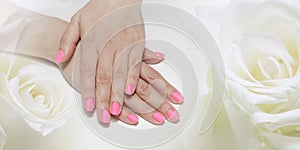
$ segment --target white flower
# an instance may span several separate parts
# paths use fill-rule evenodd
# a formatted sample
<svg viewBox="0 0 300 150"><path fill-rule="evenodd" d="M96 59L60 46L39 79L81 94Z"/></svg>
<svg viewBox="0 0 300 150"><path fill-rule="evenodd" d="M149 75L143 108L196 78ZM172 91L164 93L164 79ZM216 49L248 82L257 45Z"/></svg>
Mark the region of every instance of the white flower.
<svg viewBox="0 0 300 150"><path fill-rule="evenodd" d="M300 64L300 1L296 0L258 0L254 1L238 0L234 0L228 4L219 6L212 8L200 8L197 10L200 19L205 23L217 40L222 50L226 67L227 80L227 99L234 103L226 102L226 106L231 120L233 124L237 122L234 113L241 113L242 111L248 114L255 126L259 137L256 140L250 137L244 141L249 141L249 139L260 142L256 146L263 148L265 147L277 149L299 149L300 145ZM248 129L243 129L244 126L239 126L239 131L242 135ZM238 106L233 112L234 105Z"/></svg>
<svg viewBox="0 0 300 150"><path fill-rule="evenodd" d="M6 63L0 64L0 98L6 101L13 108L20 112L27 124L33 129L45 136L61 126L65 123L65 118L70 110L70 97L65 96L65 95L69 89L65 89L64 83L65 84L64 80L59 72L54 68L39 64L35 63L32 61L18 57L2 55L0 60Z"/></svg>
<svg viewBox="0 0 300 150"><path fill-rule="evenodd" d="M1 126L0 124L0 150L2 150L4 146L4 145L6 142L7 136L5 132Z"/></svg>

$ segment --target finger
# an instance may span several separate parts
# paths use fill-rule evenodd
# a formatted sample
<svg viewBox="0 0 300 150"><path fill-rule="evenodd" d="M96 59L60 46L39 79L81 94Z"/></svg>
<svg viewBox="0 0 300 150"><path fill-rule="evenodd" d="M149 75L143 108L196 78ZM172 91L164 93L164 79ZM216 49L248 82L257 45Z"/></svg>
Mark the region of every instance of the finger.
<svg viewBox="0 0 300 150"><path fill-rule="evenodd" d="M115 116L117 118L123 122L130 125L135 125L137 124L139 119L135 113L125 106L123 106L123 110L122 111L119 115Z"/></svg>
<svg viewBox="0 0 300 150"><path fill-rule="evenodd" d="M153 85L157 90L159 92L161 92L161 94L165 94L163 93L166 92L166 95L169 101L176 104L180 104L182 103L184 98L179 91L175 88L167 81L164 78L161 74L154 69L148 65L144 63L142 63L141 72L141 78L148 83ZM156 82L159 81L165 84L165 87L167 89L163 89L164 87L162 86L156 86L161 84L151 84Z"/></svg>
<svg viewBox="0 0 300 150"><path fill-rule="evenodd" d="M127 107L133 111L144 119L151 123L156 125L160 125L164 123L165 119L164 115L154 109L145 102L137 95L132 95L134 96L127 96L124 101Z"/></svg>
<svg viewBox="0 0 300 150"><path fill-rule="evenodd" d="M74 15L71 20L71 21L67 27L60 40L59 52L58 53L56 59L56 63L58 64L62 62L68 61L72 56L75 50L77 44L80 38L80 34L79 19L78 15Z"/></svg>
<svg viewBox="0 0 300 150"><path fill-rule="evenodd" d="M151 85L150 85L144 81L145 80L140 79L137 87L136 94L143 100L158 111L162 113L163 115L167 117L169 121L173 122L177 122L179 119L179 114L173 106L166 100L165 96L162 97L155 89L151 88Z"/></svg>
<svg viewBox="0 0 300 150"><path fill-rule="evenodd" d="M112 72L114 53L110 48L109 46L106 46L100 54L97 65L96 84L96 107L98 114L99 119L101 122L106 124L110 122L111 117L109 113L108 114L109 110L115 115L117 110L119 115L119 113L120 105L112 105L113 107L111 110L109 106L111 97L112 76Z"/></svg>
<svg viewBox="0 0 300 150"><path fill-rule="evenodd" d="M125 49L127 50L121 51L123 52L117 51L116 56L114 61L113 74L112 91L110 104L112 107L110 108L112 108L117 106L119 104L121 108L120 109L120 110L113 113L111 109L112 114L118 115L122 109L123 102L124 98L125 84L126 84L128 68L127 69L128 64L128 60L130 52L129 49ZM121 53L118 53L119 52Z"/></svg>
<svg viewBox="0 0 300 150"><path fill-rule="evenodd" d="M97 64L97 58L98 60L97 52L92 50L87 52L82 50L90 49L90 44L88 43L82 43L81 48L80 67L80 89L85 108L86 111L91 112L94 110L95 106L95 86L96 84L95 79L95 75ZM77 81L72 81L75 82Z"/></svg>
<svg viewBox="0 0 300 150"><path fill-rule="evenodd" d="M147 48L145 48L143 58L143 62L147 63L148 64L156 64L160 62L164 59L165 54L160 52L154 52L150 50Z"/></svg>
<svg viewBox="0 0 300 150"><path fill-rule="evenodd" d="M137 84L140 74L141 64L144 51L144 41L137 43L135 43L131 48L131 50L129 58L128 71L128 77L127 79L125 93L128 95L132 95L134 92L136 88Z"/></svg>

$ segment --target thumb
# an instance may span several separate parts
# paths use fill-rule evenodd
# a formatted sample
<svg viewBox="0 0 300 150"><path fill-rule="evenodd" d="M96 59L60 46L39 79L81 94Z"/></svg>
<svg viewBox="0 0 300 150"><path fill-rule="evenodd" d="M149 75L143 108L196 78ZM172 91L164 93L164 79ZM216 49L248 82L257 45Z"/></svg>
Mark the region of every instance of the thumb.
<svg viewBox="0 0 300 150"><path fill-rule="evenodd" d="M56 63L58 64L62 62L68 61L72 56L76 48L76 46L80 38L80 31L78 15L76 15L72 17L71 22L70 22L60 40L60 42L59 51L56 58Z"/></svg>

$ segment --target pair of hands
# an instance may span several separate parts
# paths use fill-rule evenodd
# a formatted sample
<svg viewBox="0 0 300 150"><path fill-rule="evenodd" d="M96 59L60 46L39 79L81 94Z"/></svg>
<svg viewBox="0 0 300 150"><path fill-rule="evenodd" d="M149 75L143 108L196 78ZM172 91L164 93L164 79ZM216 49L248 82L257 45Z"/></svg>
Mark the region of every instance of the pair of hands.
<svg viewBox="0 0 300 150"><path fill-rule="evenodd" d="M112 115L129 124L138 124L138 119L137 115L154 124L162 124L166 118L172 122L177 122L179 118L179 114L176 110L168 101L177 104L182 103L183 99L182 95L171 85L156 71L148 65L158 63L163 60L164 54L145 49L145 36L143 23L143 19L141 13L141 0L116 1L106 0L91 0L88 4L73 16L60 41L60 49L56 58L56 63L62 67L73 58L76 48L81 47L80 64L80 89L86 112L92 112L96 109L98 117L101 122L106 124L110 122ZM80 40L81 45L77 45Z"/></svg>

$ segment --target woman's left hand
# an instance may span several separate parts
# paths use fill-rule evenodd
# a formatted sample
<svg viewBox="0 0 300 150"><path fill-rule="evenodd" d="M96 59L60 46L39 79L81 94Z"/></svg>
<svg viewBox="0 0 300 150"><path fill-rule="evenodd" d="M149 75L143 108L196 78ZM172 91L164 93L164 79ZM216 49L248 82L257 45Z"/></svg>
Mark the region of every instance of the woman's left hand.
<svg viewBox="0 0 300 150"><path fill-rule="evenodd" d="M128 95L132 95L135 91L139 77L142 59L144 51L145 37L143 21L140 8L141 0L116 1L106 0L91 0L88 4L72 17L71 21L64 33L61 39L59 52L56 61L57 63L68 62L73 55L78 42L81 38L81 67L80 88L86 111L92 111L96 108L99 116L108 111L114 115L119 115L122 109L124 97L124 92ZM156 53L161 57L161 53Z"/></svg>

